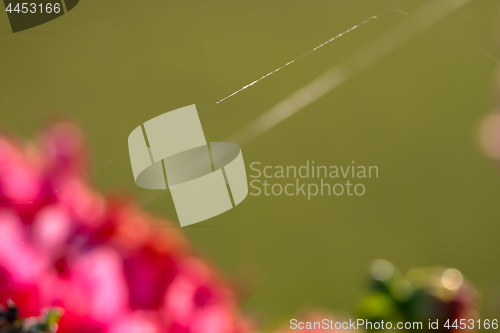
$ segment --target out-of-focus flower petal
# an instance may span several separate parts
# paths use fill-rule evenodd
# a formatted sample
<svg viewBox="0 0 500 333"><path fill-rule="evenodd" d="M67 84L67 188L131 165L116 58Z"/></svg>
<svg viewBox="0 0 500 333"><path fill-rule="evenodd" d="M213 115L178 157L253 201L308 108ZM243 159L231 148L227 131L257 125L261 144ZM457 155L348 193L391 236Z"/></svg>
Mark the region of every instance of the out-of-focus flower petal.
<svg viewBox="0 0 500 333"><path fill-rule="evenodd" d="M43 274L46 263L46 259L40 255L29 246L25 234L25 229L14 213L4 210L0 211L0 266L7 270L15 282L25 284L36 283L37 277Z"/></svg>
<svg viewBox="0 0 500 333"><path fill-rule="evenodd" d="M70 218L63 208L55 205L51 205L43 208L36 217L32 226L33 230L33 243L37 245L41 249L50 252L56 251L60 247L64 245L68 240L72 227L72 222Z"/></svg>
<svg viewBox="0 0 500 333"><path fill-rule="evenodd" d="M47 167L50 173L60 175L76 175L82 172L85 166L85 148L82 131L77 126L72 123L66 122L58 122L48 127L41 135L41 145L46 157Z"/></svg>

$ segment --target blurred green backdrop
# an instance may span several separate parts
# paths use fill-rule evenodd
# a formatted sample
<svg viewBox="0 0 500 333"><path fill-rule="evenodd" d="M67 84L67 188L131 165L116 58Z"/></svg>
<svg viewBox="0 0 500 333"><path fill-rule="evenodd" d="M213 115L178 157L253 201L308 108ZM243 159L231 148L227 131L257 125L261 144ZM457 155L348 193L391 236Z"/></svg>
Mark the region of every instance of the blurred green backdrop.
<svg viewBox="0 0 500 333"><path fill-rule="evenodd" d="M308 202L304 197L248 197L238 208L182 231L223 270L256 284L245 304L246 310L260 314L267 325L290 318L303 305L315 305L343 311L353 311L363 291L365 274L372 259L388 258L404 271L413 266L440 265L458 268L483 291L483 313L500 315L500 309L494 306L500 289L500 171L482 155L475 140L479 120L494 108L497 60L498 1L474 0L268 132L242 147L247 166L254 161L274 165L303 165L307 159L326 165L349 165L353 159L358 164L379 166L380 179L366 181L367 191L363 197L318 197ZM0 14L0 128L23 137L31 137L56 115L65 115L83 127L90 145L93 182L103 191L124 190L135 196L154 214L177 221L170 195L139 189L134 183L127 153L127 136L138 124L167 111L194 103L201 109L373 15L383 15L201 115L207 140L220 142L297 90L399 22L425 3L420 0L349 0L129 1L83 1L67 15L34 29L12 35L6 15Z"/></svg>

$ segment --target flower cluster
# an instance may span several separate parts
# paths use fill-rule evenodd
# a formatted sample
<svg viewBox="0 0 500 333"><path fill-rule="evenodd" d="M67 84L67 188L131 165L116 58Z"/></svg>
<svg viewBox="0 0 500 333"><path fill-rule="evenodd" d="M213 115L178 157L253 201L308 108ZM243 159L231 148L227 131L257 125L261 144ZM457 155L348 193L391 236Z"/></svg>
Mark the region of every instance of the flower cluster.
<svg viewBox="0 0 500 333"><path fill-rule="evenodd" d="M93 190L82 177L85 167L84 143L78 128L69 123L58 123L50 127L41 137L38 145L20 143L0 135L0 302L11 300L19 306L21 317L37 316L47 307L61 307L64 311L57 332L64 333L239 333L250 332L250 322L238 313L236 295L228 284L206 261L195 255L183 237L173 228L155 228L151 226L169 223L152 217L126 199L108 199Z"/></svg>

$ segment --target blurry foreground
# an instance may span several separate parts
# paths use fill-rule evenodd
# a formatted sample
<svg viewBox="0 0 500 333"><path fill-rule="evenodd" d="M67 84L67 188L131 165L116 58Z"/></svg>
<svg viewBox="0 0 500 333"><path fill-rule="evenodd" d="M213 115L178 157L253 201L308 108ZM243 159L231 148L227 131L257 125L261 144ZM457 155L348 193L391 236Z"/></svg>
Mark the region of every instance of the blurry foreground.
<svg viewBox="0 0 500 333"><path fill-rule="evenodd" d="M249 323L238 313L234 292L209 264L193 254L185 240L174 228L152 229L152 225L166 222L156 220L131 202L114 199L109 200L94 191L82 180L85 164L83 140L78 129L69 123L54 124L42 135L38 146L28 144L24 145L4 137L0 137L0 302L11 300L18 306L22 317L39 316L46 308L59 307L65 310L57 332L66 333L90 333L94 332L137 333L173 332L178 333L226 333L249 332Z"/></svg>
<svg viewBox="0 0 500 333"><path fill-rule="evenodd" d="M68 122L52 125L41 137L38 146L24 145L4 137L0 138L0 302L9 306L1 315L0 332L48 332L89 333L94 332L129 333L233 333L254 331L251 322L239 314L234 291L212 267L193 253L186 241L174 226L153 230L154 225L169 223L153 218L130 201L106 198L92 190L82 178L85 172L85 153L80 130ZM423 327L416 330L428 330L427 322L437 320L442 324L448 320L450 328L439 327L439 331L463 329L452 323L478 319L476 309L478 294L457 269L435 267L414 269L404 275L388 261L378 259L371 268L371 288L359 307L358 317L373 323L423 322ZM347 330L339 324L341 320L327 312L309 311L292 325L287 325L275 332L312 331L317 323L330 320L330 330L338 331ZM371 330L373 326L366 326L361 330ZM24 319L46 313L41 317ZM470 332L476 328L466 327Z"/></svg>

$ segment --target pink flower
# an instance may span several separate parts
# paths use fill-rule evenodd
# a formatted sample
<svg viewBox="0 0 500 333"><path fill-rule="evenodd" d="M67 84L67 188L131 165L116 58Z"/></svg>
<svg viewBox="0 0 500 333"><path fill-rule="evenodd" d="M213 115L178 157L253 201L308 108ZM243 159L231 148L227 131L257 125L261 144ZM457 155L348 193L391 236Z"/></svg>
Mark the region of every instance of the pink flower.
<svg viewBox="0 0 500 333"><path fill-rule="evenodd" d="M79 130L72 124L60 123L53 126L41 136L40 148L30 145L22 145L0 136L0 303L11 299L20 307L20 315L25 317L38 315L45 307L59 306L65 310L57 332L66 333L138 333L242 333L251 331L251 323L238 312L235 292L213 268L194 254L186 240L173 228L154 229L151 225L159 223L132 202L122 199L107 199L90 188L82 178L84 170L84 144Z"/></svg>

